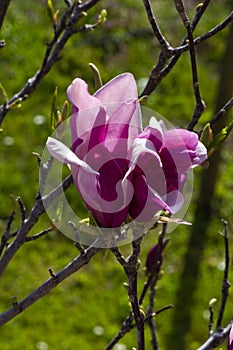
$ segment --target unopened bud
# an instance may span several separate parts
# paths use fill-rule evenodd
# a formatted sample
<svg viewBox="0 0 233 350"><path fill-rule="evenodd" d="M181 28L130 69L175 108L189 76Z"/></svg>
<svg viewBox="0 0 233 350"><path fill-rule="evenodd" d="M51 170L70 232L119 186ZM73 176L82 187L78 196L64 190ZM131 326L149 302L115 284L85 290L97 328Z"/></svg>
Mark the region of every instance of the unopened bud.
<svg viewBox="0 0 233 350"><path fill-rule="evenodd" d="M157 262L162 260L162 254L160 253L159 257L157 252L158 246L158 244L157 244L152 247L147 256L146 263L146 267L148 272L152 272L154 267L156 263Z"/></svg>
<svg viewBox="0 0 233 350"><path fill-rule="evenodd" d="M213 307L213 306L217 301L217 299L216 298L212 298L209 302L209 307Z"/></svg>

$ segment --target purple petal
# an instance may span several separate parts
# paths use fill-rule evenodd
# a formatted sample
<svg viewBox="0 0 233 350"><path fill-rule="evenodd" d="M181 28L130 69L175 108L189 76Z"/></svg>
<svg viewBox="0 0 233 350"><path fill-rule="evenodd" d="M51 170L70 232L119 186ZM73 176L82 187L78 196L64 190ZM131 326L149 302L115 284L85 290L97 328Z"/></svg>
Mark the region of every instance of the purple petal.
<svg viewBox="0 0 233 350"><path fill-rule="evenodd" d="M148 186L147 180L144 175L139 175L134 181L133 186L134 184L134 196L130 208L130 214L132 218L140 222L146 222L150 221L157 212L161 210L166 210L170 212L172 211L158 193Z"/></svg>

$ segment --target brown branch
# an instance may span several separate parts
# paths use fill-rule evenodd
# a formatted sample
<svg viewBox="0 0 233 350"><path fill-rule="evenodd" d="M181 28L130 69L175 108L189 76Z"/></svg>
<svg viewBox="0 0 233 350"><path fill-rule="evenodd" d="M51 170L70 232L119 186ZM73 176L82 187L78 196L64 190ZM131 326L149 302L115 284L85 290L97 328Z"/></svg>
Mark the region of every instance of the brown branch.
<svg viewBox="0 0 233 350"><path fill-rule="evenodd" d="M217 322L216 327L216 331L212 333L212 325L211 328L211 332L210 336L204 344L200 346L197 350L211 350L220 346L227 337L229 332L232 325L232 321L224 328L222 328L222 321L225 309L228 296L228 292L230 285L229 280L228 282L228 277L230 262L229 250L228 231L228 225L226 221L222 220L224 227L224 232L223 237L224 235L225 255L225 265L223 278L222 285L222 295L221 304L219 310Z"/></svg>
<svg viewBox="0 0 233 350"><path fill-rule="evenodd" d="M154 33L160 44L162 48L164 48L168 51L172 50L171 49L170 45L165 38L162 33L157 23L151 7L150 1L148 0L143 0L144 4L147 14L148 18Z"/></svg>
<svg viewBox="0 0 233 350"><path fill-rule="evenodd" d="M217 332L221 330L222 321L228 296L228 292L230 287L230 283L228 280L229 267L230 263L229 248L228 229L228 224L226 221L222 220L224 227L224 235L225 255L225 263L224 274L222 284L222 294L221 305L219 311L216 329Z"/></svg>
<svg viewBox="0 0 233 350"><path fill-rule="evenodd" d="M36 240L44 236L50 232L54 230L54 228L52 227L50 227L38 233L31 236L27 236L25 239L25 242L31 242Z"/></svg>
<svg viewBox="0 0 233 350"><path fill-rule="evenodd" d="M159 349L156 332L156 327L154 317L150 317L148 320L148 324L150 329L151 335L151 343L153 350L157 350ZM157 280L158 279L154 278L151 283L150 289L149 302L149 306L147 310L147 315L151 315L153 314L155 299L156 288L155 290Z"/></svg>
<svg viewBox="0 0 233 350"><path fill-rule="evenodd" d="M219 111L219 112L215 114L213 118L211 119L210 124L212 127L216 121L225 115L228 110L232 107L233 107L233 96Z"/></svg>
<svg viewBox="0 0 233 350"><path fill-rule="evenodd" d="M76 272L89 262L90 260L100 249L94 246L90 246L85 252L85 254L80 255L71 262L63 269L58 272L59 273L54 274L52 270L50 269L51 278L50 278L20 302L17 302L17 305L13 305L10 309L0 314L0 326L5 324L40 299L46 295L59 284L71 275Z"/></svg>
<svg viewBox="0 0 233 350"><path fill-rule="evenodd" d="M138 258L141 250L142 236L132 242L132 246L133 250L130 256L126 260L122 255L117 247L111 248L111 250L119 262L122 266L127 276L128 280L128 294L130 302L132 307L132 311L123 324L121 329L117 335L111 342L107 347L106 350L112 348L120 338L133 328L132 325L133 316L136 324L137 332L137 340L138 350L145 350L144 325L144 319L142 314L140 308L138 297L137 283L138 273L137 274L138 266Z"/></svg>
<svg viewBox="0 0 233 350"><path fill-rule="evenodd" d="M7 103L0 106L0 125L10 110L12 105L18 101L18 100L22 101L26 99L37 87L41 81L47 74L55 63L61 58L60 54L70 37L78 31L75 27L76 23L82 18L84 10L86 11L95 5L99 0L91 0L81 4L75 1L72 6L67 8L61 19L60 23L56 29L55 29L53 38L47 45L41 66L34 76L28 80L24 87L10 99ZM80 30L83 31L84 27Z"/></svg>
<svg viewBox="0 0 233 350"><path fill-rule="evenodd" d="M200 346L197 350L212 350L220 346L225 340L227 338L232 325L232 323L230 323L220 332L216 332L210 337L209 337L207 341Z"/></svg>
<svg viewBox="0 0 233 350"><path fill-rule="evenodd" d="M11 237L10 231L12 223L15 217L15 210L13 210L10 215L6 225L6 228L1 238L0 249L0 257L5 247L7 247L9 243L8 242Z"/></svg>
<svg viewBox="0 0 233 350"><path fill-rule="evenodd" d="M192 118L192 119L188 126L188 130L193 130L193 128L197 123L203 112L205 108L205 104L202 100L199 87L198 75L196 59L196 52L194 43L192 26L185 10L184 4L182 0L174 0L175 6L180 16L187 31L187 34L191 64L192 70L192 75L193 87L196 103L196 104Z"/></svg>
<svg viewBox="0 0 233 350"><path fill-rule="evenodd" d="M137 331L137 340L138 350L144 350L145 348L144 322L144 317L141 312L138 297L137 282L138 274L137 269L138 271L138 260L141 249L142 237L141 237L132 242L133 251L128 260L126 265L124 267L125 272L128 278L128 282L129 286L128 289L128 293L129 299L131 304L136 325Z"/></svg>
<svg viewBox="0 0 233 350"><path fill-rule="evenodd" d="M0 11L0 28L1 28L5 17L7 12L7 10L10 4L11 0L1 0Z"/></svg>
<svg viewBox="0 0 233 350"><path fill-rule="evenodd" d="M162 231L159 236L158 241L158 248L156 251L155 263L151 273L150 273L141 293L140 297L138 301L139 307L141 306L143 302L147 292L153 281L158 281L159 273L161 266L161 254L165 247L168 242L169 241L164 239L165 237L167 224L163 224ZM114 338L111 341L105 349L108 350L112 349L114 345L118 343L121 338L122 338L136 326L132 324L133 320L133 313L131 312L126 318L123 323L121 328ZM125 259L122 255L118 248L111 248L111 250L116 257L119 262L123 267L126 266L129 259ZM136 254L137 256L139 247L137 246L138 242L137 240L135 244ZM133 257L132 258L136 259L133 253ZM147 316L144 321L144 323L147 319ZM137 263L136 261L133 263Z"/></svg>
<svg viewBox="0 0 233 350"><path fill-rule="evenodd" d="M62 184L61 184L47 195L42 198L36 200L36 202L28 218L24 221L22 225L18 231L14 240L7 248L4 253L0 261L0 276L2 275L11 260L15 254L25 241L27 235L30 231L32 227L34 227L42 213L45 211L44 206L47 207L64 191L73 183L73 179L71 175L64 180Z"/></svg>
<svg viewBox="0 0 233 350"><path fill-rule="evenodd" d="M179 47L173 48L170 52L170 56L173 56L169 62L165 67L161 65L157 64L158 67L155 72L155 66L152 70L148 81L143 91L140 96L141 97L146 95L150 95L158 86L161 82L170 72L180 58L181 54L189 50L189 45L185 44L189 36L186 35L183 40ZM233 18L233 11L222 22L214 27L206 33L201 36L194 39L195 46L207 40L211 37L215 35L224 29L232 22ZM203 4L198 10L191 24L191 29L193 33L202 16L206 10L211 0L206 0ZM159 57L159 62L161 59Z"/></svg>

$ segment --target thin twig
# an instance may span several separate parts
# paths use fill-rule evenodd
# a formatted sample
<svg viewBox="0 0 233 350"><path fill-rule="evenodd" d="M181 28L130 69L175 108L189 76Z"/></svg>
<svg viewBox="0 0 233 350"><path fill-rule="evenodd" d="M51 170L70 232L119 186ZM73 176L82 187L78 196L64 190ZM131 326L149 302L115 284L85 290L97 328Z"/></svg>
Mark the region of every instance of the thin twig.
<svg viewBox="0 0 233 350"><path fill-rule="evenodd" d="M63 183L58 186L52 191L41 199L37 199L35 204L28 218L24 222L20 228L17 232L16 236L13 242L8 246L0 260L0 276L2 275L11 260L15 254L25 241L26 237L32 228L37 222L39 218L45 210L45 207L47 207L69 187L73 182L72 174L63 181Z"/></svg>
<svg viewBox="0 0 233 350"><path fill-rule="evenodd" d="M5 247L9 244L8 241L11 238L10 233L10 229L15 216L15 211L14 209L11 213L7 222L6 228L2 236L0 246L0 257Z"/></svg>
<svg viewBox="0 0 233 350"><path fill-rule="evenodd" d="M138 350L144 350L145 348L144 322L144 317L140 309L138 298L137 282L138 274L137 269L138 271L138 259L141 249L142 237L140 237L132 242L133 251L129 258L127 263L124 268L125 271L128 278L128 282L129 286L128 291L129 300L130 300L137 329L137 340Z"/></svg>
<svg viewBox="0 0 233 350"><path fill-rule="evenodd" d="M81 4L75 1L72 6L68 6L61 19L59 24L54 32L54 35L52 39L47 45L43 59L40 67L33 77L29 79L22 89L11 98L7 103L0 106L0 125L10 110L12 105L18 101L22 101L26 99L37 87L41 81L47 74L55 63L61 58L61 52L65 45L72 35L79 31L83 31L85 28L83 26L81 30L77 30L75 27L76 23L83 17L83 13L95 5L99 0L91 0Z"/></svg>
<svg viewBox="0 0 233 350"><path fill-rule="evenodd" d="M26 218L26 210L23 202L21 198L21 197L18 196L16 199L17 202L19 206L21 214L21 220L22 224L23 224Z"/></svg>
<svg viewBox="0 0 233 350"><path fill-rule="evenodd" d="M143 0L144 4L147 14L148 18L154 33L159 42L161 46L161 48L165 48L168 51L172 50L170 45L165 38L162 33L158 25L152 10L151 5L149 0Z"/></svg>
<svg viewBox="0 0 233 350"><path fill-rule="evenodd" d="M216 113L209 123L210 123L211 126L213 126L215 122L225 115L228 110L232 107L233 107L233 97L231 98L230 98L228 102Z"/></svg>
<svg viewBox="0 0 233 350"><path fill-rule="evenodd" d="M122 266L124 267L126 264L127 263L125 258L120 251L118 247L111 247L110 249L115 256L117 260L121 265Z"/></svg>
<svg viewBox="0 0 233 350"><path fill-rule="evenodd" d="M75 245L76 247L79 251L81 255L85 255L85 250L81 243L79 241L79 235L77 227L74 222L70 221L68 223L70 227L71 227L74 232L75 236Z"/></svg>
<svg viewBox="0 0 233 350"><path fill-rule="evenodd" d="M210 121L209 123L211 127L221 118L233 107L233 97L231 98L230 98L226 104L216 113ZM200 137L202 133L204 128L202 128L198 133L199 137Z"/></svg>
<svg viewBox="0 0 233 350"><path fill-rule="evenodd" d="M50 227L38 233L31 236L27 236L25 239L25 242L31 242L36 240L44 236L50 232L54 230L54 227Z"/></svg>
<svg viewBox="0 0 233 350"><path fill-rule="evenodd" d="M144 89L140 95L140 97L147 95L147 96L151 94L158 86L161 82L170 72L175 65L179 59L182 53L188 51L189 47L186 43L188 36L186 35L182 41L179 47L173 48L169 55L173 56L169 62L166 66L157 63L158 69L157 67L156 71L154 66L152 70L148 81ZM206 33L201 36L194 39L194 44L197 45L203 42L216 34L221 31L229 25L233 19L233 11L222 22L214 27ZM191 29L193 33L196 27L207 8L211 0L207 0L203 2L202 7L199 7L191 24ZM159 61L161 61L161 57L159 57Z"/></svg>
<svg viewBox="0 0 233 350"><path fill-rule="evenodd" d="M230 287L230 283L228 280L229 267L230 263L229 249L228 230L228 224L225 220L221 220L224 226L224 235L225 255L225 263L224 274L222 284L222 294L221 305L219 311L217 322L216 329L217 332L221 330L222 321L228 296L228 291Z"/></svg>
<svg viewBox="0 0 233 350"><path fill-rule="evenodd" d="M220 332L215 332L212 336L208 338L208 340L199 347L198 348L197 350L212 350L220 346L225 340L227 338L232 325L232 323L230 323Z"/></svg>
<svg viewBox="0 0 233 350"><path fill-rule="evenodd" d="M131 312L127 318L124 321L120 330L117 334L111 341L107 346L105 349L106 350L111 350L120 340L121 339L129 332L133 329L134 329L136 325L134 324L133 323L133 313Z"/></svg>
<svg viewBox="0 0 233 350"><path fill-rule="evenodd" d="M151 343L153 350L157 350L159 349L156 332L156 328L155 321L153 317L152 317L148 319L148 323L151 333ZM155 296L156 288L155 290L157 280L158 279L154 278L151 284L150 289L149 306L147 312L147 314L152 315L153 313L155 300Z"/></svg>
<svg viewBox="0 0 233 350"><path fill-rule="evenodd" d="M122 266L127 276L128 280L128 294L129 298L132 308L132 312L125 321L120 331L107 347L106 349L111 349L111 346L123 336L127 332L132 329L129 325L128 320L132 321L132 313L136 324L137 332L137 340L138 350L145 350L144 325L144 319L142 314L140 310L140 307L138 299L137 282L138 274L137 272L138 268L138 258L141 250L142 236L132 242L132 246L133 250L130 256L126 260L122 255L118 248L116 247L111 248L111 250L116 257L118 261Z"/></svg>
<svg viewBox="0 0 233 350"><path fill-rule="evenodd" d="M5 17L7 12L7 10L10 4L11 0L3 0L1 1L0 12L0 28L1 28Z"/></svg>
<svg viewBox="0 0 233 350"><path fill-rule="evenodd" d="M214 322L214 314L213 307L211 306L209 306L210 317L209 320L209 327L208 325L209 331L209 336L213 336L212 335L214 332L213 328Z"/></svg>
<svg viewBox="0 0 233 350"><path fill-rule="evenodd" d="M225 265L223 278L222 285L222 298L217 321L216 327L216 331L212 333L205 343L200 346L197 350L211 350L220 346L224 341L227 337L231 328L232 324L232 322L231 322L224 328L222 328L222 321L223 317L228 296L228 292L230 285L228 278L229 269L230 261L229 251L228 230L228 225L226 221L222 219L222 222L224 226L224 233L225 257Z"/></svg>
<svg viewBox="0 0 233 350"><path fill-rule="evenodd" d="M155 252L158 253L156 260L152 273L150 273L141 293L138 303L140 308L142 304L149 288L150 287L155 275L157 276L157 280L158 280L158 276L161 265L161 263L159 263L161 254L165 247L168 241L164 239L165 237L167 224L163 224L162 229L162 231L159 236L158 241L158 250ZM105 349L105 350L109 350L113 348L114 345L118 343L120 339L124 337L124 336L136 326L132 324L133 320L133 316L132 311L128 316L123 323L121 328L114 338L111 341ZM123 267L127 264L127 262L121 254L118 248L111 248L111 250L114 254ZM137 246L138 242L136 242L135 249L138 250ZM147 318L147 316L144 321L144 323Z"/></svg>
<svg viewBox="0 0 233 350"><path fill-rule="evenodd" d="M192 119L188 126L188 130L193 130L193 128L197 123L201 116L205 108L205 105L201 97L199 86L198 75L196 59L196 54L193 36L193 32L191 24L189 19L185 10L184 4L182 0L174 0L175 5L178 12L180 16L187 31L187 34L189 46L189 50L192 70L192 75L193 87L196 103L196 104L192 118Z"/></svg>
<svg viewBox="0 0 233 350"><path fill-rule="evenodd" d="M13 318L46 295L59 284L71 275L76 272L86 264L90 261L90 260L101 248L97 248L93 245L88 248L85 255L80 255L71 262L64 268L54 275L52 274L50 278L21 301L17 303L17 308L13 306L8 310L0 314L0 326L4 325ZM50 275L52 271L50 268Z"/></svg>
<svg viewBox="0 0 233 350"><path fill-rule="evenodd" d="M174 305L171 304L167 305L163 307L162 307L151 314L148 314L145 319L145 322L151 318L155 317L161 313L169 309L171 309L174 307L172 306Z"/></svg>

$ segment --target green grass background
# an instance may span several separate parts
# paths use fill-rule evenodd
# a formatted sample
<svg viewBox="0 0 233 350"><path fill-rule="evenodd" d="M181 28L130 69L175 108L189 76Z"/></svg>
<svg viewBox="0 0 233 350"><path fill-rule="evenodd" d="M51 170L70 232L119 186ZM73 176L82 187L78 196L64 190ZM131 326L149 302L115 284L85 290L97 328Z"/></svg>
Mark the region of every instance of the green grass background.
<svg viewBox="0 0 233 350"><path fill-rule="evenodd" d="M89 82L90 92L94 91L93 77L88 62L98 65L105 83L117 74L128 71L133 73L141 90L158 57L159 47L152 35L140 0L117 1L102 1L89 12L83 23L95 23L101 8L107 8L109 20L95 31L73 37L63 51L63 57L21 108L10 112L3 123L3 131L0 135L0 229L2 233L12 209L10 194L22 197L28 213L33 205L38 188L38 164L32 152L42 153L47 138L50 134L50 108L54 89L58 87L60 108L66 98L65 91L70 82L77 76ZM0 348L6 350L26 349L81 350L103 349L119 329L130 309L123 285L126 278L110 252L100 252L78 273L70 277L45 297L0 329ZM52 36L52 26L46 12L46 1L26 2L16 0L11 4L0 36L6 40L6 47L0 51L0 80L10 97L19 90L40 66L46 43ZM218 231L222 230L220 218L228 219L232 231L232 140L228 139L225 149L217 189L218 210L209 226L209 238L207 242L200 275L197 281L196 303L193 307L193 325L188 337L188 349L195 349L208 337L208 301L215 296L218 300L214 307L217 313L220 301L222 272L221 268L224 257L223 241ZM59 232L54 232L37 241L25 244L14 257L1 280L0 312L4 311L11 306L11 297L15 295L19 301L49 277L48 268L52 267L56 272L70 262L78 253L72 242ZM147 102L147 106L155 110L175 125L185 127L190 119L194 106L189 58L188 54L184 54L174 69ZM200 127L213 115L221 61L227 31L224 31L198 48L198 58L201 92L207 106ZM179 283L183 260L190 231L188 227L179 227L169 235L171 240L167 248L163 269L164 273L157 287L156 309L173 302ZM159 1L152 3L162 29L173 46L178 45L185 32L171 1ZM229 0L213 1L196 32L200 35L223 19L229 9ZM158 339L162 349L173 349L172 344L167 348L166 340L172 327L172 310L168 310L157 318ZM139 289L145 279L143 268L147 252L157 239L157 232L152 232L145 238L142 250ZM135 344L135 333L133 331L121 340L122 346L114 349L119 350L132 349ZM200 170L196 169L195 174L195 184L192 204L186 218L192 222ZM45 214L34 229L35 234L50 225ZM224 322L228 322L232 316L232 292L225 315ZM197 1L188 1L188 14L193 17ZM45 116L45 122L40 125L34 124L37 115ZM56 0L53 5L62 12L64 2ZM74 186L70 191L71 200L77 201ZM19 211L12 227L17 228L20 221ZM129 254L129 247L123 247L125 254ZM83 215L84 206L78 202ZM147 349L151 348L147 340Z"/></svg>

